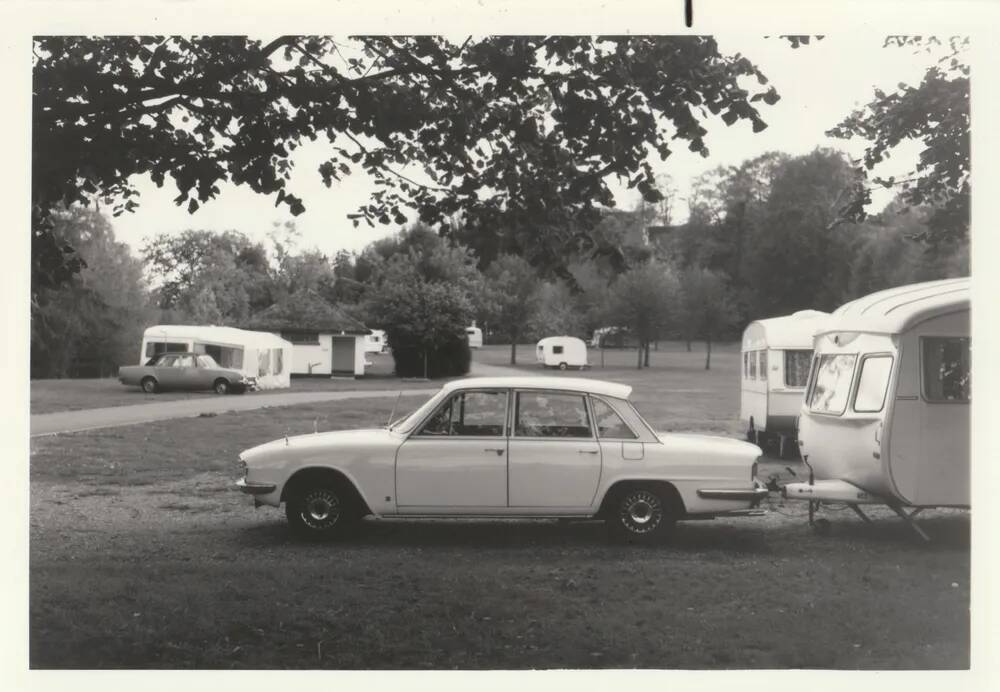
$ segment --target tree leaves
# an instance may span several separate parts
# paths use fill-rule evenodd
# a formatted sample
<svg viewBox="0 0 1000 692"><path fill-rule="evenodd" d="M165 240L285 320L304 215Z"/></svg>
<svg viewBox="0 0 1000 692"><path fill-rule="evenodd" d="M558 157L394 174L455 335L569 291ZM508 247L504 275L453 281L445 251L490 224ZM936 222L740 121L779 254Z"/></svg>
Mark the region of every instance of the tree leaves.
<svg viewBox="0 0 1000 692"><path fill-rule="evenodd" d="M323 134L331 138L331 156L318 171L325 185L359 167L383 182L351 220L395 224L411 216L443 229L459 213L473 229L491 226L576 227L582 232L599 218L594 209L615 203L606 180L612 174L653 182L644 163L649 149L667 157L670 138L685 140L693 150L707 156L700 104L732 121L748 119L756 132L765 126L752 103L774 103L773 88L758 99L737 85L741 76L764 77L747 58L723 56L711 37L484 37L455 45L441 37L359 36L345 43L324 36L281 37L267 44L244 37L57 37L37 38L34 65L33 190L39 219L55 204L84 201L90 192L115 199L116 211L135 208L123 202L132 191L130 176L148 174L158 186L172 178L179 191L176 201L193 211L216 197L222 183L243 184L301 215L308 205L286 191L295 145ZM542 247L549 237L537 232L524 240ZM344 150L340 135L353 139L357 149ZM426 181L413 175L427 168Z"/></svg>
<svg viewBox="0 0 1000 692"><path fill-rule="evenodd" d="M887 93L876 89L872 102L856 110L827 132L828 136L845 139L860 138L868 141L861 168L862 175L870 174L903 140L919 140L924 145L913 173L891 184L899 187L901 199L911 205L931 205L938 210L930 217L928 231L923 239L933 244L952 243L968 238L969 225L970 177L970 150L969 67L958 60L958 54L968 42L952 38L949 43L951 52L928 70L919 86L900 84L895 92ZM870 198L870 191L862 185L844 210L844 219L859 220L865 219L864 206ZM885 44L923 48L942 44L937 37L888 37ZM875 177L872 182L885 186L888 181Z"/></svg>

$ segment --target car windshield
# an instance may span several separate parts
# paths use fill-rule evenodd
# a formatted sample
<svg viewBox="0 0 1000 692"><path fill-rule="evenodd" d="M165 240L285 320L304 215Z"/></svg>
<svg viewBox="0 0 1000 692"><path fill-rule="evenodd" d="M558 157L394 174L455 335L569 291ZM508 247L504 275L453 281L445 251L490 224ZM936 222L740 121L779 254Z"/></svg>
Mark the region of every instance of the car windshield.
<svg viewBox="0 0 1000 692"><path fill-rule="evenodd" d="M389 424L388 429L404 433L408 432L430 412L441 400L446 395L443 389L432 396L418 408L411 413L397 418Z"/></svg>
<svg viewBox="0 0 1000 692"><path fill-rule="evenodd" d="M197 359L198 361L198 365L203 368L214 369L221 368L211 355L199 355Z"/></svg>

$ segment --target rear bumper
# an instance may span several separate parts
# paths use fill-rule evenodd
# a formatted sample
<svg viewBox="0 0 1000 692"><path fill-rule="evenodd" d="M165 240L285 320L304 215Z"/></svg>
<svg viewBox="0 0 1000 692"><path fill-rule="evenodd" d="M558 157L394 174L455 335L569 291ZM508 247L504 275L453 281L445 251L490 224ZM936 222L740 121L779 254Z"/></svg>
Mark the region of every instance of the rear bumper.
<svg viewBox="0 0 1000 692"><path fill-rule="evenodd" d="M751 508L758 506L763 499L768 496L768 489L759 481L755 479L752 489L701 489L697 490L698 497L703 499L722 500L745 501L751 502Z"/></svg>

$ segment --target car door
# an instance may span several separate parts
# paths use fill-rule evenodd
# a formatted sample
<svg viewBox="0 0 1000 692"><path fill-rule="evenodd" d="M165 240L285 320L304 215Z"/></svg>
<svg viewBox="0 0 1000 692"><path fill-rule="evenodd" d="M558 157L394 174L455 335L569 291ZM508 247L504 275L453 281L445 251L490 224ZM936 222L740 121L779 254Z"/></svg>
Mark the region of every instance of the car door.
<svg viewBox="0 0 1000 692"><path fill-rule="evenodd" d="M595 436L586 395L582 393L542 390L519 390L514 392L512 434L509 440L509 505L513 508L552 509L587 508L591 506L600 480L602 465L601 449Z"/></svg>
<svg viewBox="0 0 1000 692"><path fill-rule="evenodd" d="M176 381L175 387L179 389L192 390L201 388L199 378L199 369L196 367L195 356L188 354L177 356L174 366Z"/></svg>
<svg viewBox="0 0 1000 692"><path fill-rule="evenodd" d="M401 514L488 514L507 506L507 446L506 427L509 392L505 388L460 391L449 398L415 430L399 448L396 460L396 502Z"/></svg>
<svg viewBox="0 0 1000 692"><path fill-rule="evenodd" d="M179 370L175 367L178 356L174 355L163 355L156 363L154 367L154 375L160 387L164 389L172 389L178 387L180 383Z"/></svg>

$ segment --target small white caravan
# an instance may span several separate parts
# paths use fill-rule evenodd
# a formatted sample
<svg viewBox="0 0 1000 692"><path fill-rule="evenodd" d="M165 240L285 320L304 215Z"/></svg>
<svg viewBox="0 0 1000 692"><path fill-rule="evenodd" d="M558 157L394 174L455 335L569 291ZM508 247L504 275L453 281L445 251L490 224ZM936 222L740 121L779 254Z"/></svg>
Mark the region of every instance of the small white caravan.
<svg viewBox="0 0 1000 692"><path fill-rule="evenodd" d="M465 329L467 335L470 348L481 348L483 345L483 337L481 329L473 325Z"/></svg>
<svg viewBox="0 0 1000 692"><path fill-rule="evenodd" d="M545 367L555 367L564 370L570 367L583 369L589 366L586 342L578 338L569 336L554 336L541 339L536 345L536 361Z"/></svg>
<svg viewBox="0 0 1000 692"><path fill-rule="evenodd" d="M762 436L777 436L783 453L786 439L793 439L795 419L798 414L807 382L813 349L813 336L828 313L812 310L802 310L790 315L753 321L744 330L741 349L741 393L740 416L749 440L758 443Z"/></svg>
<svg viewBox="0 0 1000 692"><path fill-rule="evenodd" d="M364 350L365 353L381 353L385 351L387 346L386 335L384 330L373 329L369 334L365 335Z"/></svg>
<svg viewBox="0 0 1000 692"><path fill-rule="evenodd" d="M219 326L167 325L154 325L145 330L140 352L139 364L143 364L159 353L173 351L203 353L210 355L220 366L241 371L246 377L255 379L257 389L289 388L292 365L292 343L272 334Z"/></svg>
<svg viewBox="0 0 1000 692"><path fill-rule="evenodd" d="M875 293L840 306L816 334L809 384L801 408L798 433L801 452L811 472L810 482L785 485L783 492L788 498L810 500L810 514L822 501L844 502L864 518L858 504L888 504L922 536L927 538L911 518L924 507L945 506L967 508L970 504L970 406L971 394L970 283L968 277L909 285ZM903 508L918 508L908 515Z"/></svg>

